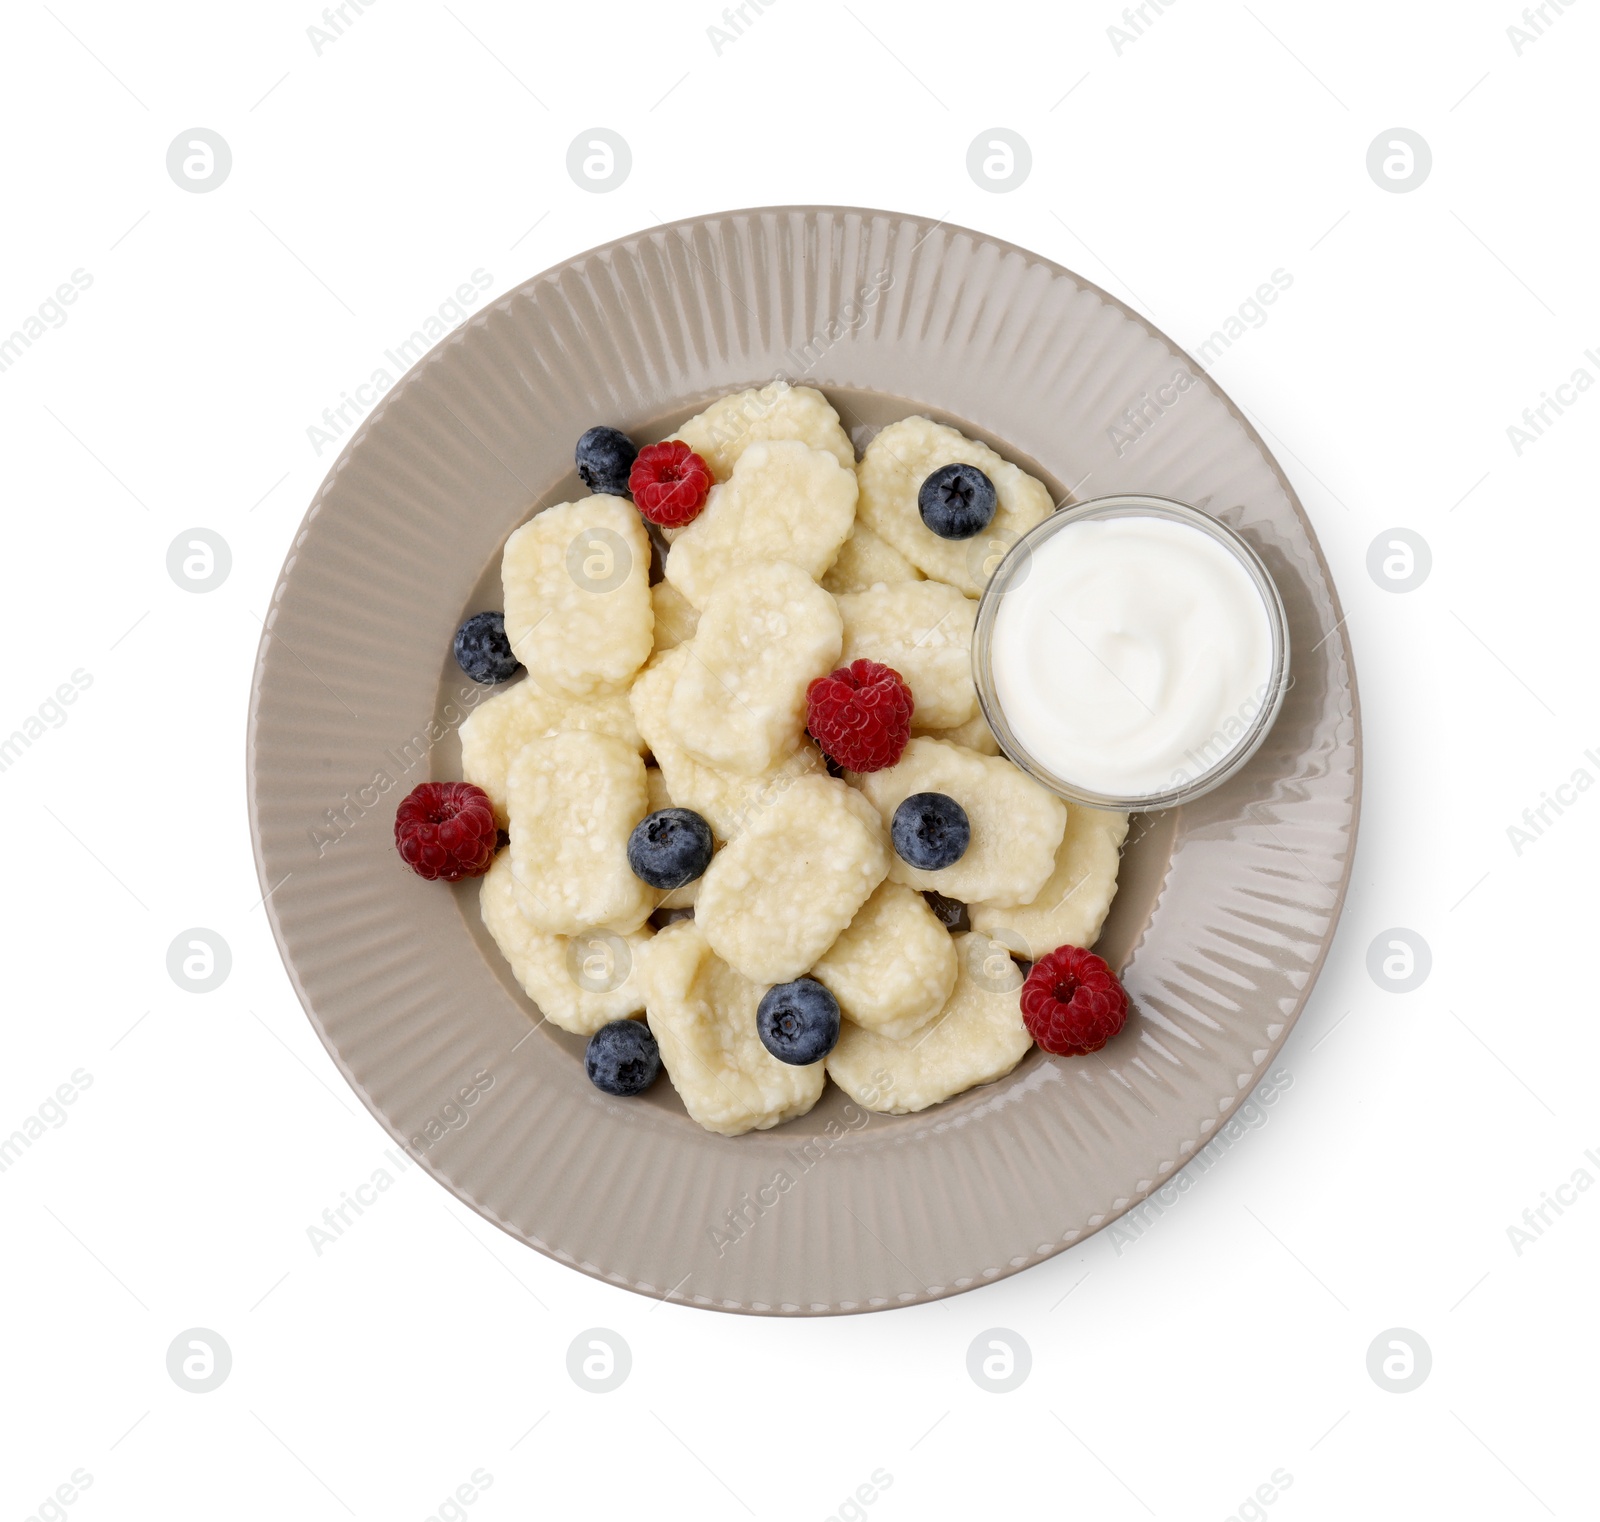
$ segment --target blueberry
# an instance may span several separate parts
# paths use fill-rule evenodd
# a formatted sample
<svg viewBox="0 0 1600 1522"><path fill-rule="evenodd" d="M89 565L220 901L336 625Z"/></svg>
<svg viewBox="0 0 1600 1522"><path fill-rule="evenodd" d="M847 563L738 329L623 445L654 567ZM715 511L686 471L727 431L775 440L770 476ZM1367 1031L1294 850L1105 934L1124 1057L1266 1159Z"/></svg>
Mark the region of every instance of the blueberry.
<svg viewBox="0 0 1600 1522"><path fill-rule="evenodd" d="M454 638L454 653L459 666L471 680L487 684L505 681L523 669L506 636L503 613L498 612L481 612L470 617L459 628Z"/></svg>
<svg viewBox="0 0 1600 1522"><path fill-rule="evenodd" d="M967 915L967 907L965 903L932 890L925 890L923 896L936 917L945 928L954 934L971 928Z"/></svg>
<svg viewBox="0 0 1600 1522"><path fill-rule="evenodd" d="M626 495L628 491L628 478L638 451L629 438L617 429L606 426L597 426L589 429L579 439L575 452L575 460L580 477L590 491L597 494Z"/></svg>
<svg viewBox="0 0 1600 1522"><path fill-rule="evenodd" d="M940 467L925 478L918 492L918 508L923 522L930 531L945 539L964 540L975 536L988 526L997 511L997 495L994 485L985 473L970 464L954 463Z"/></svg>
<svg viewBox="0 0 1600 1522"><path fill-rule="evenodd" d="M603 1026L591 1035L585 1053L585 1071L591 1082L605 1093L620 1097L636 1096L649 1088L660 1074L661 1060L656 1039L642 1020L618 1019Z"/></svg>
<svg viewBox="0 0 1600 1522"><path fill-rule="evenodd" d="M647 815L631 833L627 847L628 864L637 877L656 889L673 889L699 878L710 864L714 847L710 826L700 814L681 808L668 808Z"/></svg>
<svg viewBox="0 0 1600 1522"><path fill-rule="evenodd" d="M760 1000L757 1011L757 1031L763 1045L774 1058L789 1065L810 1065L825 1058L838 1041L841 1028L840 1006L832 993L814 979L803 977L794 981L774 986Z"/></svg>
<svg viewBox="0 0 1600 1522"><path fill-rule="evenodd" d="M932 871L951 866L963 856L970 843L971 829L966 811L953 799L943 793L925 792L909 796L896 808L891 827L892 841L897 854L913 868Z"/></svg>

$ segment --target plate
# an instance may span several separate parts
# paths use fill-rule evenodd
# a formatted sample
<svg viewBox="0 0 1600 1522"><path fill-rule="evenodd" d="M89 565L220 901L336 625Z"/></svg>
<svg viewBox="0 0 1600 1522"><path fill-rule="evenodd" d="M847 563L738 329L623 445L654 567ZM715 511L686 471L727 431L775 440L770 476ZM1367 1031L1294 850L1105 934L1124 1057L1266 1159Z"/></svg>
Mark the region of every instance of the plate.
<svg viewBox="0 0 1600 1522"><path fill-rule="evenodd" d="M329 472L297 533L272 601L254 675L247 742L250 822L266 909L296 993L345 1078L392 1135L459 1199L524 1243L583 1272L643 1294L718 1310L794 1315L857 1312L938 1299L1026 1268L1077 1243L1155 1191L1205 1145L1267 1068L1308 997L1333 936L1353 858L1360 794L1360 729L1355 679L1336 595L1308 519L1260 438L1194 360L1125 306L1076 274L1000 239L914 216L853 208L781 206L671 223L595 249L525 282L455 330L382 397ZM780 376L824 390L857 441L911 411L952 423L1045 480L1060 501L1142 492L1199 505L1243 535L1270 568L1290 617L1294 683L1273 731L1244 771L1194 804L1134 820L1119 894L1099 948L1125 978L1133 1008L1123 1034L1091 1059L1030 1054L1009 1077L911 1117L867 1116L831 1087L812 1114L771 1131L722 1139L691 1123L666 1082L643 1101L608 1100L585 1080L580 1041L541 1023L477 920L476 885L427 884L401 867L391 841L396 803L418 781L459 776L458 728L471 688L449 658L452 631L469 611L496 606L502 542L533 511L582 493L570 460L578 434L599 421L658 438L717 396Z"/></svg>

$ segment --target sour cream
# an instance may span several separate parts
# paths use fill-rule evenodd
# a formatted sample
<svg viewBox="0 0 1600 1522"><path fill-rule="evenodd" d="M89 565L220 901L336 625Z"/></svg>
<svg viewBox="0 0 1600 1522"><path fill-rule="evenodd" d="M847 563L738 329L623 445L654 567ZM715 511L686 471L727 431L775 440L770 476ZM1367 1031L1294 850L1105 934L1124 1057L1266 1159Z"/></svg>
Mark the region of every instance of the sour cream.
<svg viewBox="0 0 1600 1522"><path fill-rule="evenodd" d="M1134 513L1084 517L1040 534L1005 583L987 645L988 681L1006 727L1032 759L1071 788L1110 799L1132 800L1174 793L1215 770L1249 738L1261 709L1272 705L1280 666L1278 630L1261 588L1241 552L1214 531L1177 516Z"/></svg>

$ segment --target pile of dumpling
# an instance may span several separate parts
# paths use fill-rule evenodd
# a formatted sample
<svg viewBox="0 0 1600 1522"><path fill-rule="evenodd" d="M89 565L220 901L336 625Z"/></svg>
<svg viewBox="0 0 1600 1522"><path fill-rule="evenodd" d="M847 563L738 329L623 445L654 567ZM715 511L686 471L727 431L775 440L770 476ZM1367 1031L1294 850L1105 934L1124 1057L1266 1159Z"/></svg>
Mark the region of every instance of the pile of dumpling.
<svg viewBox="0 0 1600 1522"><path fill-rule="evenodd" d="M595 494L542 511L510 536L502 562L506 635L528 675L481 704L461 728L465 780L485 789L510 840L481 884L481 916L524 990L556 1026L583 1035L624 1016L646 1018L673 1087L700 1126L731 1136L805 1115L830 1077L861 1107L894 1114L917 1111L1010 1072L1032 1044L1020 1015L1021 966L1061 945L1093 946L1113 898L1127 816L1068 806L1003 757L979 710L969 657L976 605L994 555L1053 510L1045 486L959 431L915 415L878 431L859 460L835 409L818 390L779 382L719 399L674 434L708 462L715 484L694 522L665 532L664 576L651 585L652 541L638 511L626 498ZM810 681L863 657L894 668L914 695L913 735L898 764L872 774L834 776L804 727ZM756 1008L767 988L807 975L837 998L844 1024L831 1054L807 1067L778 1062L757 1038ZM710 824L717 849L702 878L664 894L633 875L625 847L644 816L669 806L694 810ZM954 797L970 818L972 843L958 862L935 871L913 869L892 850L888 826L903 799L930 790ZM997 488L996 518L978 546L935 536L918 515L918 488L932 470L959 461L979 467ZM964 905L971 930L952 934L950 900Z"/></svg>

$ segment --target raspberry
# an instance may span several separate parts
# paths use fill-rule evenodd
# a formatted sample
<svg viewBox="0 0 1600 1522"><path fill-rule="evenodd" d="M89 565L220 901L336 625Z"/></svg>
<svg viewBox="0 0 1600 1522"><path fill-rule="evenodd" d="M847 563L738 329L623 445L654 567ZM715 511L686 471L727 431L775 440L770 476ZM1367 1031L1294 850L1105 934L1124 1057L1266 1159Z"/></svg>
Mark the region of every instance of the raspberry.
<svg viewBox="0 0 1600 1522"><path fill-rule="evenodd" d="M1123 1028L1128 1006L1127 994L1106 962L1086 949L1063 945L1035 963L1020 991L1023 1023L1041 1048L1056 1055L1082 1055L1099 1050Z"/></svg>
<svg viewBox="0 0 1600 1522"><path fill-rule="evenodd" d="M423 879L453 882L485 874L493 862L498 835L491 802L484 790L466 782L421 783L400 803L395 820L395 844L404 862Z"/></svg>
<svg viewBox="0 0 1600 1522"><path fill-rule="evenodd" d="M701 511L712 483L711 471L705 460L680 441L670 440L641 448L629 474L628 485L638 509L647 520L663 527L679 527L691 522Z"/></svg>
<svg viewBox="0 0 1600 1522"><path fill-rule="evenodd" d="M811 682L807 690L808 730L829 759L848 770L860 773L877 771L895 765L908 743L914 701L909 687L897 671L879 663L862 659Z"/></svg>

